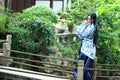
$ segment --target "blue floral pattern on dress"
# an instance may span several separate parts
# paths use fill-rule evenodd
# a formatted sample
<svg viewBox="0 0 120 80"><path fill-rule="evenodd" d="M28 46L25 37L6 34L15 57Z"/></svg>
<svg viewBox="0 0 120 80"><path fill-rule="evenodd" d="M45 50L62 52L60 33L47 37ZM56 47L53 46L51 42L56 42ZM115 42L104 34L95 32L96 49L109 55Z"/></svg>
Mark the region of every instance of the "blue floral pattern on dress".
<svg viewBox="0 0 120 80"><path fill-rule="evenodd" d="M82 24L80 25L79 25L77 29L75 31L76 35L77 34L80 39L82 39L81 52L84 53L84 54L92 59L96 58L95 57L96 49L96 47L93 42L93 38L95 29L95 25L93 24Z"/></svg>

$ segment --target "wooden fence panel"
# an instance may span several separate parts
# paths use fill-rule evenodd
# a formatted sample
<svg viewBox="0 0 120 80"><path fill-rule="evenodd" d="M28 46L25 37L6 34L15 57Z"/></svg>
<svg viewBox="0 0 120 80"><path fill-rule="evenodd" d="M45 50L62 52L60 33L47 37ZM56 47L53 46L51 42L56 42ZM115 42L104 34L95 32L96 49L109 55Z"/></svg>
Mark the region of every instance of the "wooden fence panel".
<svg viewBox="0 0 120 80"><path fill-rule="evenodd" d="M17 11L22 11L24 8L24 3L25 5L24 0L17 0L17 5L18 3L17 7ZM14 10L14 7L13 8Z"/></svg>
<svg viewBox="0 0 120 80"><path fill-rule="evenodd" d="M13 12L22 12L22 10L32 6L35 5L35 1L37 0L12 0L12 6L11 7ZM7 9L7 4L8 0L5 0L5 6Z"/></svg>
<svg viewBox="0 0 120 80"><path fill-rule="evenodd" d="M14 0L13 2L12 0L12 6L11 7L13 12L16 12L18 8L18 5L15 4L18 4L18 0ZM7 0L6 2L6 8L7 6Z"/></svg>

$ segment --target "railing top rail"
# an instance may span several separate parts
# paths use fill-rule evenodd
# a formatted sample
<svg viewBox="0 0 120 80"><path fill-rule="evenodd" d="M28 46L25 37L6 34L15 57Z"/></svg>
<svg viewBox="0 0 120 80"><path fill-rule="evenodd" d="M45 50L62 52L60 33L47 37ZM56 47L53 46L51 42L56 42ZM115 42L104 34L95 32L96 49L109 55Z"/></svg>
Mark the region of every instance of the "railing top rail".
<svg viewBox="0 0 120 80"><path fill-rule="evenodd" d="M116 67L120 67L120 65L110 64L94 64L97 66L105 66Z"/></svg>
<svg viewBox="0 0 120 80"><path fill-rule="evenodd" d="M91 68L84 68L84 70L88 70L99 71L103 71L116 72L120 72L120 70L115 70L107 69L103 69Z"/></svg>
<svg viewBox="0 0 120 80"><path fill-rule="evenodd" d="M120 80L120 76L95 76L98 78L119 78Z"/></svg>
<svg viewBox="0 0 120 80"><path fill-rule="evenodd" d="M10 67L0 66L0 69L4 71L2 72L6 72L6 74L8 70L9 75L11 71L11 74L16 75L15 72L17 72L17 76L18 75L30 77L28 76L27 75L29 75L30 74L35 75L33 76L37 75L41 76L39 75L44 76L46 76L51 77L65 79L69 79L63 76L60 76L48 74L37 72L26 70L14 68ZM24 75L23 75L24 74L28 74L26 75ZM36 78L32 76L31 76L31 77ZM22 75L21 74L22 73L23 73ZM39 77L39 79L40 79L40 78ZM56 78L56 80L57 80L57 79Z"/></svg>
<svg viewBox="0 0 120 80"><path fill-rule="evenodd" d="M30 53L19 51L13 50L9 50L9 51L21 54L26 54L27 55L40 57L47 58L56 59L66 61L72 62L76 62L76 61L64 59L62 58L56 58L54 57L41 55Z"/></svg>
<svg viewBox="0 0 120 80"><path fill-rule="evenodd" d="M0 43L3 43L8 41L6 40L1 40L0 38Z"/></svg>
<svg viewBox="0 0 120 80"><path fill-rule="evenodd" d="M69 71L62 70L50 68L48 67L49 68L46 67L38 66L25 63L23 63L15 61L7 61L10 62L17 64L26 66L36 68L41 69L52 70L58 72L62 72L66 73L73 74L73 72Z"/></svg>
<svg viewBox="0 0 120 80"><path fill-rule="evenodd" d="M72 66L67 66L55 64L47 62L40 61L27 59L14 57L2 56L0 56L0 57L4 58L8 58L12 59L25 61L28 62L32 62L42 64L40 63L45 64L51 65L58 66L71 69L72 69L76 68Z"/></svg>

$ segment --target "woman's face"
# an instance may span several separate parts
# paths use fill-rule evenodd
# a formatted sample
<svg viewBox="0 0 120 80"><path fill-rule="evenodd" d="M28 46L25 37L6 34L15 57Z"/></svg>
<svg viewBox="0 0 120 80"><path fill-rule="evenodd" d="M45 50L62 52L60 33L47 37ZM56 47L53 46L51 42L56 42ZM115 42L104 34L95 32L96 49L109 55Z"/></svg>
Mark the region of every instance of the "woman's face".
<svg viewBox="0 0 120 80"><path fill-rule="evenodd" d="M88 23L92 23L92 21L91 16L88 16Z"/></svg>

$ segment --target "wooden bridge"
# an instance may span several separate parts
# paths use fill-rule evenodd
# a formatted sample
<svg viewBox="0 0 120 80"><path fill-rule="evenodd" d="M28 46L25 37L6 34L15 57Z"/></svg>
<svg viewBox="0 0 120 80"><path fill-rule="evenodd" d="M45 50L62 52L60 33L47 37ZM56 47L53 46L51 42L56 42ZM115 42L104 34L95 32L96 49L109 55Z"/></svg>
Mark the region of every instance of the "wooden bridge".
<svg viewBox="0 0 120 80"><path fill-rule="evenodd" d="M52 57L50 56L40 55L32 53L23 52L14 50L11 50L11 40L12 36L11 35L7 35L6 40L0 40L3 44L3 48L0 49L0 65L1 63L0 70L0 74L1 74L0 78L3 80L25 80L25 78L28 78L30 80L75 80L72 75L73 75L73 70L76 68L73 66L68 66L56 64L48 62L44 62L39 60L32 60L30 59L12 56L9 54L11 53L29 56L39 57L45 59L45 58L49 58L55 60L59 60L68 62L75 65L76 61L63 59L61 58ZM83 68L84 63L81 59L79 62L78 60L78 68L77 66L78 72L78 76L77 80L83 80L83 71L86 70L93 70L94 72L93 80L97 80L99 78L104 79L102 78L107 79L112 79L110 80L114 79L117 80L117 79L119 80L120 78L120 76L119 75L113 76L103 76L96 74L100 71L105 71L110 73L111 72L120 72L120 70L104 69L103 70L102 66L109 66L116 67L120 67L120 65L108 64L99 64L95 63L95 68ZM56 74L49 74L44 72L44 70L48 70L55 72L59 72ZM50 65L53 67L47 67L41 66L43 64ZM37 69L41 70L41 72L39 71L32 71L32 69ZM22 65L21 69L20 67L14 67L13 65L21 66ZM35 63L40 65L35 65L31 63ZM61 75L61 73L63 74L65 75Z"/></svg>

